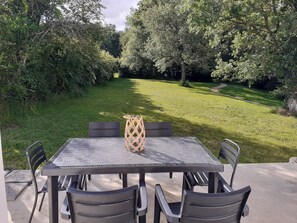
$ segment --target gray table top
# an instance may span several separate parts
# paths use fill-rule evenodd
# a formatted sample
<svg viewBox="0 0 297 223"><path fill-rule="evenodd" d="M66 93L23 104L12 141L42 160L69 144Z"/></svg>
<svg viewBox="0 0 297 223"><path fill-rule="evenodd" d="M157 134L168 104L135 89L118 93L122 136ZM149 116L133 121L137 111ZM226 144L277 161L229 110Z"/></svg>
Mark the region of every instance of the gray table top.
<svg viewBox="0 0 297 223"><path fill-rule="evenodd" d="M145 143L145 149L141 152L133 153L125 149L125 145L124 138L74 138L67 141L42 169L42 175L50 176L59 175L84 174L109 173L135 173L158 172L176 172L197 171L222 172L224 168L221 162L198 140L194 137L147 137Z"/></svg>

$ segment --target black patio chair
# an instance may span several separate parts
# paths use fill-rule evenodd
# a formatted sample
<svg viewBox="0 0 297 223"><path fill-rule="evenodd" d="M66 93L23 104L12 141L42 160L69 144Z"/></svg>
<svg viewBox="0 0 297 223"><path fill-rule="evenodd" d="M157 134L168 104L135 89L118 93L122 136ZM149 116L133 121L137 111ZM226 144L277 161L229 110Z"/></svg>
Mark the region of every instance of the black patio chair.
<svg viewBox="0 0 297 223"><path fill-rule="evenodd" d="M45 195L48 191L47 184L47 180L41 189L38 188L38 186L36 178L36 171L39 166L43 163L48 161L46 157L42 143L38 141L26 148L26 156L32 175L33 180L33 184L35 188L35 198L32 211L29 219L29 223L31 223L35 210L39 194L43 194L40 204L39 208L39 212L41 210ZM84 179L77 177L79 176L61 176L59 177L58 178L58 191L63 191L74 182L76 182Z"/></svg>
<svg viewBox="0 0 297 223"><path fill-rule="evenodd" d="M90 222L103 223L136 222L137 222L137 215L139 218L146 215L148 203L146 186L144 181L140 181L140 188L136 185L118 190L106 191L94 192L77 190L77 189L71 187L67 189L67 194L69 205L68 209L64 209L64 218L67 211L72 223Z"/></svg>
<svg viewBox="0 0 297 223"><path fill-rule="evenodd" d="M145 130L146 137L168 137L172 136L172 126L171 122L144 122ZM171 171L169 174L170 179L171 178L172 178L173 173Z"/></svg>
<svg viewBox="0 0 297 223"><path fill-rule="evenodd" d="M89 122L88 129L88 137L92 138L103 137L120 137L120 122ZM127 175L125 174L123 174L123 179L127 180ZM88 175L88 180L91 180L91 175ZM120 179L122 178L121 174L119 174ZM87 191L87 185L85 185L86 189Z"/></svg>
<svg viewBox="0 0 297 223"><path fill-rule="evenodd" d="M146 135L146 137L168 137L172 136L172 126L171 122L144 122L145 129Z"/></svg>
<svg viewBox="0 0 297 223"><path fill-rule="evenodd" d="M90 122L88 126L88 137L120 137L120 122Z"/></svg>
<svg viewBox="0 0 297 223"><path fill-rule="evenodd" d="M233 192L234 190L225 180L219 173L218 175L218 182L217 193L226 193ZM186 177L185 172L184 177L185 182L184 189L184 190L188 190L193 191L192 183L187 179L190 179ZM242 213L243 218L249 214L249 206L246 204Z"/></svg>
<svg viewBox="0 0 297 223"><path fill-rule="evenodd" d="M222 143L221 144L221 148L219 154L218 159L222 159L232 166L232 173L230 179L230 184L231 188L233 184L233 181L236 170L240 155L240 147L234 142L228 139L224 139ZM187 178L188 182L190 182L192 188L195 186L207 186L208 184L208 173L206 172L188 172L185 177Z"/></svg>
<svg viewBox="0 0 297 223"><path fill-rule="evenodd" d="M154 223L160 223L160 214L162 211L166 218L167 222L205 223L207 222L218 223L236 223L240 222L241 217L248 214L243 212L248 209L246 205L247 200L252 189L248 186L239 190L234 191L228 184L219 180L221 193L201 193L184 190L182 200L182 202L168 203L167 202L160 184L155 186L155 202ZM223 188L229 188L230 192Z"/></svg>

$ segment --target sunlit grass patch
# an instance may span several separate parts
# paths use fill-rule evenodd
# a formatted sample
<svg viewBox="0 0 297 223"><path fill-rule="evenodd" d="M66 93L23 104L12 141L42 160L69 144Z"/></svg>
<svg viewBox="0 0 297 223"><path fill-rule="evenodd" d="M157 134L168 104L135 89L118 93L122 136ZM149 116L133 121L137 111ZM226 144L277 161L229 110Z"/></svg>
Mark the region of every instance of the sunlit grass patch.
<svg viewBox="0 0 297 223"><path fill-rule="evenodd" d="M270 98L268 94L264 92L251 91L241 86L236 88L236 94L234 90L228 95L212 92L210 88L219 85L215 83L191 83L191 88L180 87L177 82L131 79L116 79L103 86L91 88L85 96L81 98L58 97L43 105L36 105L33 112L26 117L19 117L18 125L11 128L5 128L2 132L5 168L26 168L25 149L30 143L38 140L43 141L48 157L52 156L57 150L68 138L77 137L87 137L87 126L89 121L121 121L121 134L123 135L125 122L123 115L128 114L142 114L145 121L171 121L173 125L173 131L175 136L195 136L200 140L216 155L218 154L219 144L225 137L238 142L242 149L241 162L287 162L290 157L297 155L297 119L292 117L284 117L271 112L271 106L281 104L279 100ZM249 95L247 100L239 99L236 95Z"/></svg>

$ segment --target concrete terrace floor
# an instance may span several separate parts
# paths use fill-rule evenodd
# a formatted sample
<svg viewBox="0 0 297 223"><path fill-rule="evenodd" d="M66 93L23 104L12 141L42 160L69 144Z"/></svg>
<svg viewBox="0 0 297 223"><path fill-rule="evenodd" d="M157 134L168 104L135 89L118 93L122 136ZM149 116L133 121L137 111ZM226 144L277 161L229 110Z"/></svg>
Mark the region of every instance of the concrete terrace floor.
<svg viewBox="0 0 297 223"><path fill-rule="evenodd" d="M272 164L239 164L234 181L234 188L238 189L250 184L252 191L247 204L250 206L250 212L248 216L243 218L241 222L246 223L278 223L282 222L287 223L297 223L297 163L274 163ZM166 197L168 201L180 201L182 173L173 173L173 179L169 179L169 173L163 173L161 174L147 174L146 179L149 201L149 207L147 217L147 223L153 222L154 198L154 185L158 183L161 184L165 192ZM9 213L11 217L11 222L18 223L28 222L31 209L33 205L34 195L33 186L29 186L15 201L9 201L8 204ZM92 175L92 181L88 183L89 190L104 190L117 189L121 187L121 182L118 175ZM38 223L48 222L48 212L47 195L41 212L36 209L33 222ZM138 176L132 173L128 178L129 185L137 184L138 180ZM225 165L225 172L222 174L227 177L230 172L231 168ZM64 197L65 193L60 191L59 198L61 204ZM41 185L45 180L45 178L39 176L38 178ZM196 188L200 191L205 191L205 188ZM63 219L59 222L71 222ZM166 222L163 216L162 217L162 222ZM38 209L39 201L36 205Z"/></svg>

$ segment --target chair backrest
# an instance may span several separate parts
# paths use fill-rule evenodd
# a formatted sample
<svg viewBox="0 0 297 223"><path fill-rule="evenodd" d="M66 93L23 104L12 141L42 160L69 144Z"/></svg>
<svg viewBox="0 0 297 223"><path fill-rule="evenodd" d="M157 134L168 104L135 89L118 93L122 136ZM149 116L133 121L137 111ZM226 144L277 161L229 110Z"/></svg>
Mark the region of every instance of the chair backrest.
<svg viewBox="0 0 297 223"><path fill-rule="evenodd" d="M83 191L71 188L67 188L67 194L69 205L71 218L71 222L74 223L88 222L89 223L116 223L120 222L135 223L137 222L137 207L138 185L133 186L118 190L108 191L95 192Z"/></svg>
<svg viewBox="0 0 297 223"><path fill-rule="evenodd" d="M240 155L240 147L234 142L228 139L224 139L222 143L221 142L221 147L219 155L219 159L222 158L228 162L232 167L233 169L230 181L230 186L232 187L234 177L239 159Z"/></svg>
<svg viewBox="0 0 297 223"><path fill-rule="evenodd" d="M145 129L146 135L146 137L163 137L172 136L172 126L171 122L144 122Z"/></svg>
<svg viewBox="0 0 297 223"><path fill-rule="evenodd" d="M26 151L26 155L30 170L31 170L33 181L36 189L37 191L37 185L35 173L37 169L43 162L47 162L46 153L45 155L44 149L42 143L38 141L27 147Z"/></svg>
<svg viewBox="0 0 297 223"><path fill-rule="evenodd" d="M239 223L241 218L244 207L250 194L251 189L249 186L242 189L235 191L227 193L219 193L215 194L205 193L200 193L188 191L185 191L183 197L183 201L181 209L181 217L180 222L185 223L207 223L205 222L214 223Z"/></svg>
<svg viewBox="0 0 297 223"><path fill-rule="evenodd" d="M90 122L88 128L88 136L91 137L120 137L120 123L118 122Z"/></svg>

